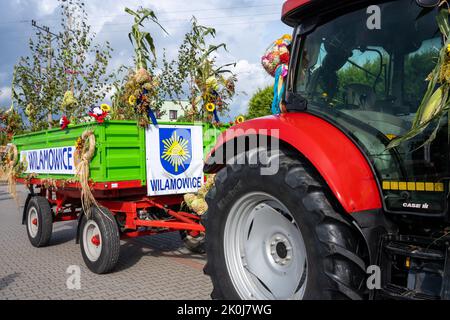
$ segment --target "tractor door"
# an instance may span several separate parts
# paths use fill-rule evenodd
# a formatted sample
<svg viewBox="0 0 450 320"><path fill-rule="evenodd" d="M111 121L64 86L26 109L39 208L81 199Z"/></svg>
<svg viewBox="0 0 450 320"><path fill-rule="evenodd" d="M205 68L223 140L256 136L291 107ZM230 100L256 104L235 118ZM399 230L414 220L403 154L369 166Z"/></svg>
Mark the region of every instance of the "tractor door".
<svg viewBox="0 0 450 320"><path fill-rule="evenodd" d="M434 67L439 51L443 44L436 21L437 10L423 11L414 1L402 0L380 4L380 23L378 27L367 23L370 16L366 6L348 11L336 18L336 14L319 16L313 27L300 25L297 29L296 55L295 72L290 85L293 91L308 100L308 111L326 119L348 134L368 157L373 166L383 191L385 208L387 212L434 216L446 215L449 171L449 140L448 119L431 126L422 134L392 150L385 150L392 139L405 133L409 130L428 85L426 79ZM426 142L430 135L437 135L431 144ZM301 32L310 29L308 33Z"/></svg>

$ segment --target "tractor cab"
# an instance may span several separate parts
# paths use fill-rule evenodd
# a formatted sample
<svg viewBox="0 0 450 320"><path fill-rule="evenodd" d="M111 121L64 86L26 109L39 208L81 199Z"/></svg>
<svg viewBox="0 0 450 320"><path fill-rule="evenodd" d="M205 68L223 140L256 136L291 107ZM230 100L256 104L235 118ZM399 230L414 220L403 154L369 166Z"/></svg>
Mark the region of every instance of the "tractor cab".
<svg viewBox="0 0 450 320"><path fill-rule="evenodd" d="M441 121L436 132L433 125L420 135L391 150L386 149L391 140L408 132L428 85L427 78L435 66L443 41L436 22L438 8L425 8L410 0L386 1L298 1L287 1L284 7L284 22L295 28L293 51L286 99L288 111L305 110L327 120L347 134L361 149L372 165L382 190L386 212L431 216L444 216L447 211L447 187L446 180L449 175L449 141L448 120ZM427 144L427 137L436 134L435 140Z"/></svg>

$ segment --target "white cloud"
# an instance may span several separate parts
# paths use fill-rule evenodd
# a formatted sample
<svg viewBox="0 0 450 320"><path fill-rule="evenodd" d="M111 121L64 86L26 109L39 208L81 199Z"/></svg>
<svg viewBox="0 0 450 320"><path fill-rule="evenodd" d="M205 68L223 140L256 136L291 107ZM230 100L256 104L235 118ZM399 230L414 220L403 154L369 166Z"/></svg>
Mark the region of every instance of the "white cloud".
<svg viewBox="0 0 450 320"><path fill-rule="evenodd" d="M10 103L11 99L12 90L11 87L1 87L0 90L0 103L2 106L7 103Z"/></svg>
<svg viewBox="0 0 450 320"><path fill-rule="evenodd" d="M58 6L59 5L58 0L44 0L46 1L38 0L33 0L32 2L36 5L38 10L37 14L40 15L48 15L54 13L54 12Z"/></svg>
<svg viewBox="0 0 450 320"><path fill-rule="evenodd" d="M259 63L251 63L246 60L239 60L233 70L238 77L237 90L238 94L232 106L232 109L229 115L234 116L247 113L248 103L252 96L259 88L263 88L269 85L273 84L273 78L268 75Z"/></svg>

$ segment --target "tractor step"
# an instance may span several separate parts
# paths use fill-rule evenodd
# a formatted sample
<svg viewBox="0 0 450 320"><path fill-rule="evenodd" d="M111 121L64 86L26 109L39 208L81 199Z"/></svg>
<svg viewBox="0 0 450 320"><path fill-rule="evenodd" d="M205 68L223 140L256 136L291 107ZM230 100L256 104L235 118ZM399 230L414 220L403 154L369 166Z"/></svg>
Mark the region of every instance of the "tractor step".
<svg viewBox="0 0 450 320"><path fill-rule="evenodd" d="M407 300L440 300L442 297L422 293L407 289L403 287L396 285L392 284L388 284L382 289L377 298L382 299Z"/></svg>
<svg viewBox="0 0 450 320"><path fill-rule="evenodd" d="M422 247L417 245L394 241L390 241L385 245L384 249L392 254L407 256L411 258L415 258L427 260L444 260L445 256L442 251L430 249L426 247Z"/></svg>
<svg viewBox="0 0 450 320"><path fill-rule="evenodd" d="M377 298L387 298L401 300L429 300L450 299L450 247L448 243L448 239L438 238L434 239L416 236L402 235L387 235L382 238L379 265L382 271L382 289L377 293Z"/></svg>

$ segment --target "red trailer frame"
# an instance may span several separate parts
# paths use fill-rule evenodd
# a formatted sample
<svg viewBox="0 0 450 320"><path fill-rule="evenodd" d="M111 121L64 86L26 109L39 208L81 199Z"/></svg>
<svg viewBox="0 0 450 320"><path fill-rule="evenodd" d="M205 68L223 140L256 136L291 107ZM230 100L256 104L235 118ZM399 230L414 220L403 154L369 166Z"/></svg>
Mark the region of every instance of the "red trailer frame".
<svg viewBox="0 0 450 320"><path fill-rule="evenodd" d="M200 217L194 214L172 209L181 205L183 201L183 195L177 195L150 197L146 195L146 188L142 186L141 181L124 181L120 182L91 183L92 192L99 205L108 209L115 217L119 214L124 215L122 228L121 239L126 239L176 231L185 231L190 235L194 237L205 231L205 227L201 224ZM53 208L54 222L78 220L80 215L81 201L81 187L78 182L67 182L58 179L52 186L46 186L46 181L42 179L26 179L20 178L16 181L30 187L31 194L45 197ZM168 218L157 220L143 220L139 218L139 212L148 210L153 208L160 209L166 213ZM34 193L35 186L40 189L39 193ZM23 221L25 221L25 209L24 211Z"/></svg>

